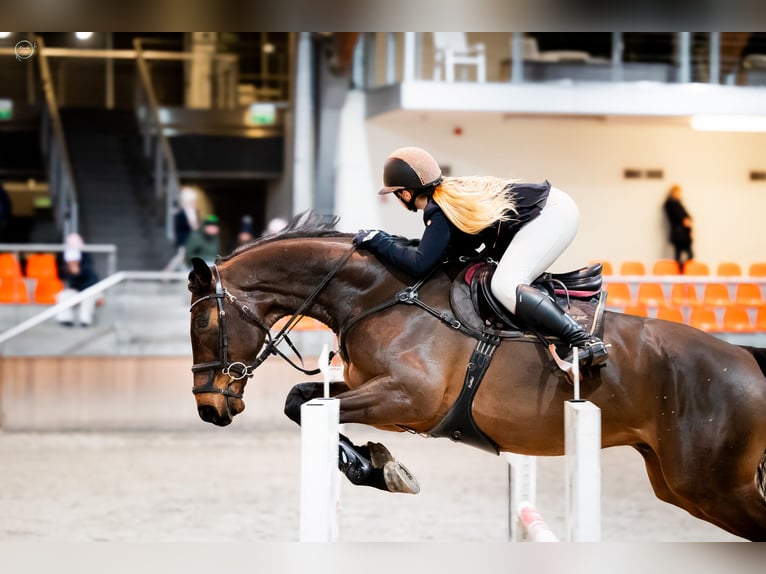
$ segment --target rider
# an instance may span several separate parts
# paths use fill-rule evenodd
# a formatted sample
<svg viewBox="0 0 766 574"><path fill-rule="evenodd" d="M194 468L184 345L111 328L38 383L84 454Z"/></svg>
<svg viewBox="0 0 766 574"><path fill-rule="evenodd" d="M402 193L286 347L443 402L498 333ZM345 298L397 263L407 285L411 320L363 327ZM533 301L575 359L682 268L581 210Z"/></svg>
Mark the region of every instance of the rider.
<svg viewBox="0 0 766 574"><path fill-rule="evenodd" d="M447 257L481 254L499 261L491 283L492 294L531 329L559 337L571 346L581 347L580 357L584 365L596 366L607 361L607 348L600 339L588 333L553 300L541 291L530 286L531 282L547 269L573 240L578 227L579 211L571 196L547 183L533 184L486 176L443 177L438 162L426 151L417 147L404 147L393 152L386 160L383 172L384 187L379 191L380 195L393 193L406 208L414 212L422 209L425 229L418 245L408 245L379 230L360 230L354 238L354 244L369 250L382 260L402 269L418 278L422 278Z"/></svg>

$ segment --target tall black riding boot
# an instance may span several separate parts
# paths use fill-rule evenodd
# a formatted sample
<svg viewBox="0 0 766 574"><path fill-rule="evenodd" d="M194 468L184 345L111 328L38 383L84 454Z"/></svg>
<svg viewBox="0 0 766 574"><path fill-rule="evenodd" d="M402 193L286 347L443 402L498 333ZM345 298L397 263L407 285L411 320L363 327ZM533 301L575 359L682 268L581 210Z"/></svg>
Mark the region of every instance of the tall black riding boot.
<svg viewBox="0 0 766 574"><path fill-rule="evenodd" d="M543 334L554 335L565 341L572 347L577 347L581 350L579 357L581 364L586 367L600 365L606 361L608 352L605 344L598 338L589 334L553 300L546 294L528 285L518 285L517 290L516 315L530 328ZM570 353L564 360L571 362L573 353Z"/></svg>

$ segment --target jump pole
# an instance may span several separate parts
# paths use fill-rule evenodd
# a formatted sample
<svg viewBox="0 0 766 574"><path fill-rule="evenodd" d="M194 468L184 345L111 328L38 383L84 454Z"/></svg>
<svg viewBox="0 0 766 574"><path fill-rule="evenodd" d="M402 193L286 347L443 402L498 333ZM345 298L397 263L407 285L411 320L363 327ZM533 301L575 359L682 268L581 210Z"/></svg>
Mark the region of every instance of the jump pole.
<svg viewBox="0 0 766 574"><path fill-rule="evenodd" d="M565 483L567 526L567 542L601 541L601 477L600 462L601 440L601 418L600 409L588 401L580 399L579 350L574 348L573 363L574 399L564 403L565 417ZM509 453L504 453L508 462L509 492L509 537L511 541L526 541L537 542L558 541L535 507L536 489L536 457Z"/></svg>
<svg viewBox="0 0 766 574"><path fill-rule="evenodd" d="M509 498L509 540L516 542L528 541L533 542L555 542L559 540L542 518L535 506L536 492L536 457L510 453L505 453L505 457L508 462Z"/></svg>
<svg viewBox="0 0 766 574"><path fill-rule="evenodd" d="M565 434L565 461L567 525L567 542L597 542L601 540L601 466L600 462L601 444L601 410L589 401L580 399L580 385L578 349L574 348L573 363L574 399L564 402Z"/></svg>
<svg viewBox="0 0 766 574"><path fill-rule="evenodd" d="M334 542L338 540L339 529L338 524L340 489L339 473L337 469L339 433L339 399L329 398L329 385L333 372L329 364L329 352L325 344L318 362L324 378L325 397L310 400L301 406L301 487L300 510L300 542Z"/></svg>

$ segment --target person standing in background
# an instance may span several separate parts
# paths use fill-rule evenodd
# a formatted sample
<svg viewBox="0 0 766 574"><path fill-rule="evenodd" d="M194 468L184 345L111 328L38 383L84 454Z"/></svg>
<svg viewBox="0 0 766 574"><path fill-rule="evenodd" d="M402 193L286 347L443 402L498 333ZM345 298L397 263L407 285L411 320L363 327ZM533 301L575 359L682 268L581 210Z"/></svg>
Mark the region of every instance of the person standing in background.
<svg viewBox="0 0 766 574"><path fill-rule="evenodd" d="M253 219L251 215L245 213L240 220L240 226L234 247L235 248L246 245L254 240L255 238L253 227Z"/></svg>
<svg viewBox="0 0 766 574"><path fill-rule="evenodd" d="M200 229L192 231L187 240L185 254L187 264L191 265L191 259L194 257L202 258L208 265L213 265L220 252L219 218L215 215L211 214L205 218Z"/></svg>
<svg viewBox="0 0 766 574"><path fill-rule="evenodd" d="M183 264L186 258L185 255L186 244L191 233L199 227L199 219L196 206L197 195L195 190L185 185L181 190L180 195L180 206L174 216L174 229L176 253L166 266L164 271L175 271L183 269Z"/></svg>
<svg viewBox="0 0 766 574"><path fill-rule="evenodd" d="M84 241L79 234L73 233L66 236L64 252L60 255L59 268L60 276L64 284L64 288L57 296L57 304L74 296L97 283L99 279L94 267L90 254L83 252ZM84 300L79 304L64 310L57 314L56 319L61 325L71 327L78 323L84 327L89 327L92 323L98 296L95 295Z"/></svg>
<svg viewBox="0 0 766 574"><path fill-rule="evenodd" d="M693 254L692 245L693 238L692 233L692 219L682 202L681 197L682 191L680 185L675 184L670 189L664 205L664 210L668 220L670 228L669 235L669 240L674 249L674 256L679 265L681 272L683 272L683 264L687 261L694 258ZM686 259L682 258L685 253Z"/></svg>

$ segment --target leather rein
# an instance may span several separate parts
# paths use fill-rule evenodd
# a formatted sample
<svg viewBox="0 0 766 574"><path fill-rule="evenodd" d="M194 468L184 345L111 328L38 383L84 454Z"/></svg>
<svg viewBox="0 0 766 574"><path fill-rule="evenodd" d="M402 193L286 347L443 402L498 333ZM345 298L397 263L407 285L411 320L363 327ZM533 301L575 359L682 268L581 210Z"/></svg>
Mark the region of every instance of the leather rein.
<svg viewBox="0 0 766 574"><path fill-rule="evenodd" d="M193 364L191 368L193 373L209 371L210 375L206 384L192 389L193 394L213 393L239 399L243 399L243 395L228 388L234 382L252 377L256 368L260 366L270 355L281 356L289 365L307 375L315 375L321 372L319 368L310 370L303 368L303 358L287 335L295 327L307 309L311 307L319 294L355 251L356 247L352 246L336 263L332 269L321 281L277 334L272 336L270 328L251 311L246 305L238 303L238 299L223 286L217 266L213 264L212 268L215 279L215 292L198 299L191 304L189 311L191 312L195 306L205 301L215 300L218 313L218 346L221 357L217 360ZM252 364L248 365L240 361L230 361L228 354L228 334L225 325L226 311L223 304L227 301L233 305L240 315L265 333L266 343L263 349ZM229 377L229 383L225 389L214 387L215 371L220 368L222 374ZM282 341L286 342L298 358L301 366L294 362L278 348Z"/></svg>

